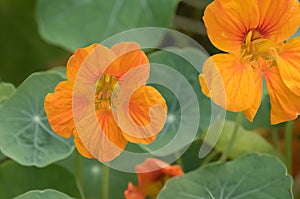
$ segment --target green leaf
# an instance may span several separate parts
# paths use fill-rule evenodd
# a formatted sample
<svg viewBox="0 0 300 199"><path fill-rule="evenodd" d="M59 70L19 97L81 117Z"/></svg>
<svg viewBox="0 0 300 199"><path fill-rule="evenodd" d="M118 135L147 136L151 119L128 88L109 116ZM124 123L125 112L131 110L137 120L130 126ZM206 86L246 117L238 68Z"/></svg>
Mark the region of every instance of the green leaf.
<svg viewBox="0 0 300 199"><path fill-rule="evenodd" d="M156 199L172 199L176 198L195 199L206 199L211 198L226 199L265 199L269 198L278 199L292 199L292 181L291 177L287 175L286 167L277 159L271 156L254 154L248 154L230 162L209 165L191 172L181 177L174 178L169 181L162 190Z"/></svg>
<svg viewBox="0 0 300 199"><path fill-rule="evenodd" d="M101 188L102 180L102 164L95 159L88 159L80 156L76 150L72 155L66 159L59 162L58 163L66 168L74 174L74 163L75 161L79 162L82 166L81 165L82 179L82 186L85 195L87 199L91 198L100 198L102 192ZM109 190L110 198L124 198L124 192L127 188L129 182L136 184L137 178L136 174L132 173L128 173L120 171L114 169L110 169L109 186Z"/></svg>
<svg viewBox="0 0 300 199"><path fill-rule="evenodd" d="M25 193L15 198L16 199L50 199L72 199L72 198L65 194L61 192L55 190L49 189L45 189L47 190L41 190L43 191L37 190L33 190Z"/></svg>
<svg viewBox="0 0 300 199"><path fill-rule="evenodd" d="M0 165L0 198L12 198L31 190L54 189L65 193L74 198L79 198L80 194L77 188L75 179L72 174L62 167L61 166L53 165L44 168L28 167L22 166L12 161L6 161Z"/></svg>
<svg viewBox="0 0 300 199"><path fill-rule="evenodd" d="M24 81L18 88L14 95L3 106L0 110L0 144L3 154L13 159L19 163L27 166L32 165L42 167L56 161L64 158L71 154L74 148L72 139L65 139L55 134L51 129L44 111L44 99L47 93L52 92L58 82L63 80L62 76L52 72L42 72L33 74Z"/></svg>
<svg viewBox="0 0 300 199"><path fill-rule="evenodd" d="M179 49L174 47L172 48L168 48L163 51L158 51L150 54L149 58L151 65L150 77L148 83L157 88L161 92L167 103L168 109L167 121L163 129L159 134L156 140L152 143L148 145L139 145L144 149L151 152L160 151L155 155L163 156L176 153L187 145L188 145L197 137L197 133L200 133L199 129L207 128L210 120L211 105L210 100L203 95L200 88L198 78L199 72L203 63L207 57L206 53L195 48L187 48ZM201 118L199 124L199 117Z"/></svg>
<svg viewBox="0 0 300 199"><path fill-rule="evenodd" d="M15 89L14 85L10 83L0 82L0 109L6 100L7 101L13 94L14 94L16 89Z"/></svg>
<svg viewBox="0 0 300 199"><path fill-rule="evenodd" d="M162 1L158 0L113 0L109 1L105 0L88 0L84 1L80 0L62 0L58 1L48 0L39 0L37 6L37 20L41 36L47 41L73 51L77 48L86 46L92 43L98 43L117 33L134 28L143 27L170 27L179 0L166 0Z"/></svg>
<svg viewBox="0 0 300 199"><path fill-rule="evenodd" d="M230 152L229 157L232 158L236 158L247 153L251 152L266 153L270 154L275 155L278 157L280 157L279 153L274 149L272 145L268 143L265 139L258 134L252 131L245 130L244 128L240 127L234 144ZM234 122L229 121L225 121L221 134L214 148L216 150L219 152L224 152L226 149L231 138L235 124ZM213 128L218 128L219 123L215 125L214 125L209 128L212 128L212 132L214 132ZM211 144L209 139L206 139L207 144ZM205 136L206 132L202 135Z"/></svg>
<svg viewBox="0 0 300 199"><path fill-rule="evenodd" d="M48 69L50 66L66 64L68 53L59 48L48 44L40 38L37 29L37 25L35 19L34 20L35 14L34 12L36 0L28 0L24 1L16 0L1 0L0 5L1 9L0 14L0 25L3 27L0 32L0 81L10 82L17 86L27 77L34 72Z"/></svg>

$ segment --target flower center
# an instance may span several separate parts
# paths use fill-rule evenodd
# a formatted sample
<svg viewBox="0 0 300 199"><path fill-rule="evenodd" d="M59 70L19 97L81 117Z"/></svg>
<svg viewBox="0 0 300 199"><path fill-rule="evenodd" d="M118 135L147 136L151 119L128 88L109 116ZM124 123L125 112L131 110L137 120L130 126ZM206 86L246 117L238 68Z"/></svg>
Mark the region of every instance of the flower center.
<svg viewBox="0 0 300 199"><path fill-rule="evenodd" d="M241 58L243 62L245 62L254 68L258 68L264 70L262 71L266 70L274 65L276 61L276 46L274 42L268 39L262 37L257 31L253 30L251 30L246 36L242 45L241 52Z"/></svg>
<svg viewBox="0 0 300 199"><path fill-rule="evenodd" d="M108 111L112 108L115 108L112 102L112 98L116 96L118 92L119 85L118 80L114 75L108 74L103 74L97 82L96 86L95 97L95 109L98 110Z"/></svg>

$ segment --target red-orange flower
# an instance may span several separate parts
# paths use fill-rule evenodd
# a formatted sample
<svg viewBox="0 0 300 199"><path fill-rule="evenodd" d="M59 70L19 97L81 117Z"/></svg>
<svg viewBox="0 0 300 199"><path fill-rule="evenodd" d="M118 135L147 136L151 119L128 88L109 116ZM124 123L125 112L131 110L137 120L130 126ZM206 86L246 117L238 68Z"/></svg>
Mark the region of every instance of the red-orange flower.
<svg viewBox="0 0 300 199"><path fill-rule="evenodd" d="M52 94L48 94L45 99L44 107L50 124L53 130L59 135L67 138L74 134L74 141L78 150L83 156L91 158L93 157L102 162L110 161L119 155L124 149L128 141L135 143L149 144L153 142L165 123L167 106L164 99L156 89L145 84L149 76L150 65L146 56L137 43L127 43L123 42L115 45L110 49L98 44L94 44L87 47L76 50L73 56L71 56L67 64L67 80L59 83Z"/></svg>
<svg viewBox="0 0 300 199"><path fill-rule="evenodd" d="M184 174L179 165L170 166L169 164L160 160L152 158L147 158L143 164L137 165L135 169L138 174L138 180L139 186L135 187L131 182L128 184L128 189L124 193L126 199L144 199L148 196L151 199L155 199L159 192L162 188L166 182L168 180L173 177L177 176L181 176Z"/></svg>
<svg viewBox="0 0 300 199"><path fill-rule="evenodd" d="M271 105L271 123L274 124L294 119L300 114L300 37L285 41L296 32L300 24L300 8L298 0L216 0L206 7L203 19L206 26L208 35L212 43L218 48L228 53L217 54L209 58L205 63L202 72L199 78L203 93L208 96L217 104L230 111L238 112L243 111L247 118L252 121L256 114L261 102L263 76L265 80L270 97Z"/></svg>

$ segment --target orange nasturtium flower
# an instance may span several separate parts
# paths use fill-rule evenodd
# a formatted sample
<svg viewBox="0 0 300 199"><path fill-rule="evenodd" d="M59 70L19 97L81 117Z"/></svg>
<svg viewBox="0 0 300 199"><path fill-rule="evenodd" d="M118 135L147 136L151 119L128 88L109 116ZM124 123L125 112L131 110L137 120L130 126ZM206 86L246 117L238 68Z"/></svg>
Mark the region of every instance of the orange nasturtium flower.
<svg viewBox="0 0 300 199"><path fill-rule="evenodd" d="M135 170L138 174L138 181L139 185L138 187L134 186L131 182L128 185L128 189L124 193L126 199L145 199L147 196L151 199L155 199L158 194L166 182L168 180L173 177L177 176L181 176L184 174L180 166L176 165L172 166L160 160L152 158L148 158L141 164L136 166Z"/></svg>
<svg viewBox="0 0 300 199"><path fill-rule="evenodd" d="M74 141L78 151L82 155L89 158L96 158L102 162L110 161L117 157L124 149L128 142L147 144L153 142L165 123L167 107L164 99L158 91L152 87L144 85L149 77L150 65L147 57L137 43L129 42L124 42L115 45L110 49L99 44L94 44L84 48L77 49L74 54L68 61L66 70L67 76L67 80L59 83L56 87L54 93L48 94L45 99L44 106L50 124L53 130L59 135L66 138L74 134Z"/></svg>
<svg viewBox="0 0 300 199"><path fill-rule="evenodd" d="M218 48L226 53L216 54L209 58L205 63L199 78L203 93L209 97L217 104L230 111L237 112L243 111L248 120L253 121L261 102L263 78L264 77L270 97L271 107L271 123L275 124L296 118L300 112L300 37L289 40L286 40L295 33L300 25L300 8L298 0L216 0L206 7L203 19L205 24L210 41Z"/></svg>

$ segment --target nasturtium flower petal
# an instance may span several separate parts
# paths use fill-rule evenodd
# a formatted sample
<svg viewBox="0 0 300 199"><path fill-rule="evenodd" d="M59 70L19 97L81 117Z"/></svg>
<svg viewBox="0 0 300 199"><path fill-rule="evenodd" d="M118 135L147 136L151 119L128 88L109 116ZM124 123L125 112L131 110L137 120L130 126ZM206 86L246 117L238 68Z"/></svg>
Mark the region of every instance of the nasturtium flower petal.
<svg viewBox="0 0 300 199"><path fill-rule="evenodd" d="M271 39L276 42L281 42L287 39L297 31L300 25L300 6L298 0L257 0L257 4L259 11L260 21L257 30L265 37Z"/></svg>
<svg viewBox="0 0 300 199"><path fill-rule="evenodd" d="M209 4L205 10L203 19L206 27L208 36L211 42L218 48L226 52L236 53L240 51L241 44L242 44L246 34L257 26L259 22L259 17L257 5L257 0L248 0L244 1L238 0L215 0L213 3Z"/></svg>
<svg viewBox="0 0 300 199"><path fill-rule="evenodd" d="M299 96L300 96L300 37L296 37L296 38L290 40L284 45L279 53L276 58L277 58L277 62L279 71L283 81L285 84L290 90L290 91Z"/></svg>
<svg viewBox="0 0 300 199"><path fill-rule="evenodd" d="M93 158L93 157L87 149L83 144L80 138L79 139L79 135L78 135L76 130L73 131L74 139L74 143L79 153L83 156L87 158Z"/></svg>
<svg viewBox="0 0 300 199"><path fill-rule="evenodd" d="M138 187L134 186L130 181L128 184L128 189L124 191L124 195L126 199L146 199L146 195L140 191Z"/></svg>
<svg viewBox="0 0 300 199"><path fill-rule="evenodd" d="M158 91L154 88L150 86L141 86L132 93L129 100L128 105L126 102L122 107L121 105L117 112L118 118L118 123L120 127L124 132L124 135L128 141L135 143L148 144L154 141L154 140L158 134L162 129L166 120L167 112L167 108L166 103L164 99Z"/></svg>
<svg viewBox="0 0 300 199"><path fill-rule="evenodd" d="M112 46L111 49L117 57L122 56L122 55L130 52L136 50L140 50L140 45L138 43L132 42L121 42L119 43L118 43Z"/></svg>
<svg viewBox="0 0 300 199"><path fill-rule="evenodd" d="M66 74L69 80L75 80L77 73L81 65L88 55L91 53L94 48L98 46L98 44L93 44L85 48L81 48L77 49L74 53L69 59L67 65L67 67Z"/></svg>
<svg viewBox="0 0 300 199"><path fill-rule="evenodd" d="M171 165L158 159L152 158L147 158L144 162L140 164L135 167L135 171L137 172L138 178L138 188L131 183L128 184L128 189L124 193L126 199L142 199L146 198L155 199L160 191L163 187L166 182L171 178L177 176L182 176L184 173L179 165ZM136 198L132 197L136 195Z"/></svg>
<svg viewBox="0 0 300 199"><path fill-rule="evenodd" d="M218 54L209 58L204 64L202 72L204 72L200 78L204 78L200 81L201 87L209 91L209 96L216 104L221 106L226 109L234 112L243 111L251 107L255 98L255 93L257 89L255 86L253 76L253 71L250 66L241 64L235 56L231 54ZM207 94L207 91L204 91L204 94Z"/></svg>
<svg viewBox="0 0 300 199"><path fill-rule="evenodd" d="M263 74L261 70L257 70L253 72L253 81L255 89L254 95L254 99L253 103L250 108L244 111L243 110L244 114L248 120L252 122L260 106L262 98L263 88L262 78Z"/></svg>
<svg viewBox="0 0 300 199"><path fill-rule="evenodd" d="M54 132L63 137L68 138L72 135L72 132L75 126L74 124L72 108L72 84L66 81L63 81L58 84L55 89L54 93L48 94L47 95L44 102L44 108L50 124Z"/></svg>
<svg viewBox="0 0 300 199"><path fill-rule="evenodd" d="M286 86L281 77L279 71L277 67L272 67L264 73L264 74L266 81L271 103L271 123L274 124L296 119L297 117L300 113L300 96L295 95L294 93L290 91L290 89Z"/></svg>
<svg viewBox="0 0 300 199"><path fill-rule="evenodd" d="M108 66L108 67L104 72L104 73L111 74L115 76L119 79L120 78L125 74L134 68L137 67L143 66L143 65L148 67L148 68L150 72L150 67L148 58L147 57L143 51L139 49L135 49L136 47L137 46L133 46L133 48L130 47L126 49L122 49L122 53L122 54L116 58L112 64ZM124 50L128 50L127 52ZM121 52L117 52L120 53L121 53Z"/></svg>

